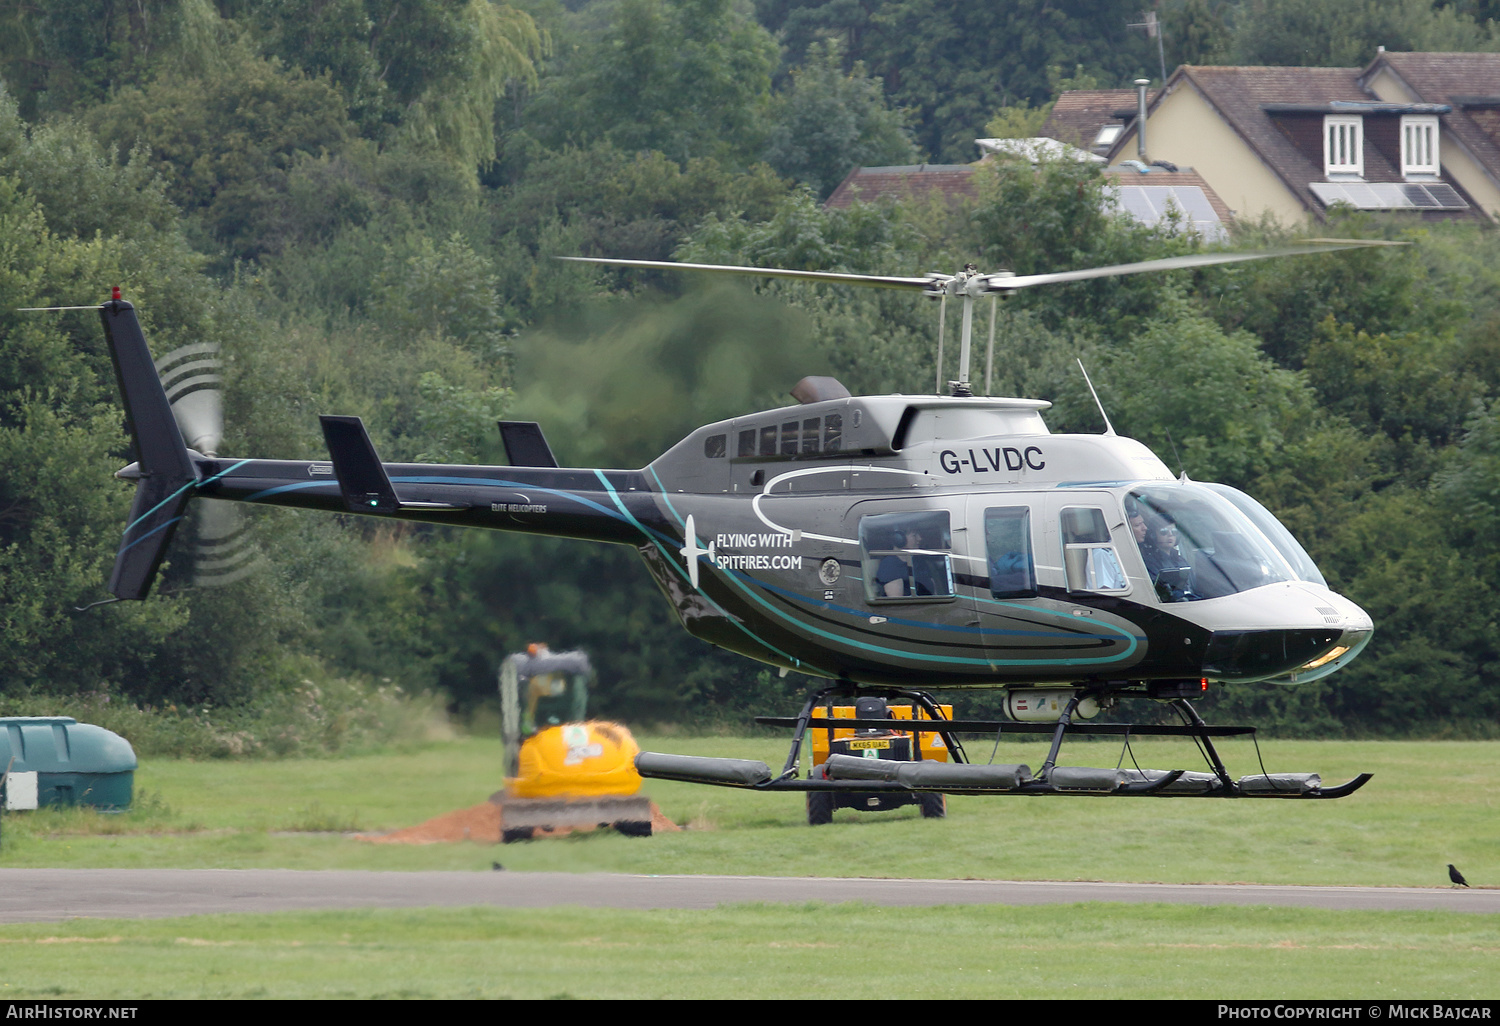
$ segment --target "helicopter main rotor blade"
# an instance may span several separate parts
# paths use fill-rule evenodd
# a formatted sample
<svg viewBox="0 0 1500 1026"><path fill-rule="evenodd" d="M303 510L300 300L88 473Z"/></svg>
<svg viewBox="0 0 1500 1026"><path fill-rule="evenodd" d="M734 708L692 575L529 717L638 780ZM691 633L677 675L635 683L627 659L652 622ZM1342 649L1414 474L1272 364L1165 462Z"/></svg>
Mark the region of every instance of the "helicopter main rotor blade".
<svg viewBox="0 0 1500 1026"><path fill-rule="evenodd" d="M797 279L831 283L900 289L927 290L941 285L950 276L915 277L886 276L739 266L571 256L558 256L559 260L615 266L680 271L694 271Z"/></svg>
<svg viewBox="0 0 1500 1026"><path fill-rule="evenodd" d="M1009 292L1038 285L1061 283L1155 271L1164 271L1279 257L1332 252L1345 249L1379 246L1404 245L1408 243L1379 240L1331 240L1313 240L1308 244L1290 246L1250 252L1224 252L1195 254L1093 268L1019 276L989 275L986 282L984 292Z"/></svg>

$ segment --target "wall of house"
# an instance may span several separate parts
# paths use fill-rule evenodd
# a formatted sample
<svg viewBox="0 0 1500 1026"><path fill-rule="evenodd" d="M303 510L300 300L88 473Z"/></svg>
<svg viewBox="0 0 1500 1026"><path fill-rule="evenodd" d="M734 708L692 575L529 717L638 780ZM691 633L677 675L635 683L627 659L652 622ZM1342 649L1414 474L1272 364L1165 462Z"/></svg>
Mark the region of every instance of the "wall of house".
<svg viewBox="0 0 1500 1026"><path fill-rule="evenodd" d="M1188 80L1181 80L1148 117L1147 144L1149 160L1164 160L1197 170L1239 218L1257 219L1268 213L1287 226L1303 222L1308 216L1298 199L1211 106L1204 97ZM1133 135L1113 160L1112 164L1138 157Z"/></svg>

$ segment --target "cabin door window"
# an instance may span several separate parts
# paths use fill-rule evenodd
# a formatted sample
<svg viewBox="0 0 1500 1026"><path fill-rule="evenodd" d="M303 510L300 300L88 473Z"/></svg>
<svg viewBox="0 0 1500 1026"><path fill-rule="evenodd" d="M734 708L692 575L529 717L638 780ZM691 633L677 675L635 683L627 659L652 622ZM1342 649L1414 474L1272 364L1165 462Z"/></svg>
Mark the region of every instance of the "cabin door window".
<svg viewBox="0 0 1500 1026"><path fill-rule="evenodd" d="M990 595L994 598L1031 598L1037 595L1034 560L1032 551L1029 506L988 508L984 510L984 536Z"/></svg>
<svg viewBox="0 0 1500 1026"><path fill-rule="evenodd" d="M1061 510L1060 528L1063 544L1064 567L1069 592L1106 592L1117 593L1129 591L1129 584L1113 545L1103 509L1095 507L1066 507Z"/></svg>
<svg viewBox="0 0 1500 1026"><path fill-rule="evenodd" d="M861 518L859 531L866 597L871 603L946 600L954 597L950 513L944 510L866 515Z"/></svg>

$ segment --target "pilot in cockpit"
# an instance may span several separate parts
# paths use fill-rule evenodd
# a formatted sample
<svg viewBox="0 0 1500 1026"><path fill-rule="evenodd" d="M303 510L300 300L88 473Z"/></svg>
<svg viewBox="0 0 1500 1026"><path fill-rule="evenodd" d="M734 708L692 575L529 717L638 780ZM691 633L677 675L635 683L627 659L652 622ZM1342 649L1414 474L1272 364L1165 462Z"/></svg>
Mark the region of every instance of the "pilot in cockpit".
<svg viewBox="0 0 1500 1026"><path fill-rule="evenodd" d="M1149 574L1162 601L1183 601L1192 590L1191 564L1180 548L1176 523L1169 516L1158 514L1146 519L1147 535L1142 551Z"/></svg>

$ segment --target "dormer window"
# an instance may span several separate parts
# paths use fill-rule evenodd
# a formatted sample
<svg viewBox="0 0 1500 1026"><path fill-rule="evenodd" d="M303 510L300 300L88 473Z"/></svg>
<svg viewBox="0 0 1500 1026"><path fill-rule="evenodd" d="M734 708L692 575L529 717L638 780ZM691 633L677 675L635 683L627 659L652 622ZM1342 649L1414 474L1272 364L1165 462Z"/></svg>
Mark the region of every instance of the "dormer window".
<svg viewBox="0 0 1500 1026"><path fill-rule="evenodd" d="M1346 176L1363 177L1363 120L1361 116L1329 115L1324 117L1325 177Z"/></svg>
<svg viewBox="0 0 1500 1026"><path fill-rule="evenodd" d="M1423 176L1436 176L1440 174L1438 117L1429 115L1403 116L1401 120L1401 169L1404 177Z"/></svg>

